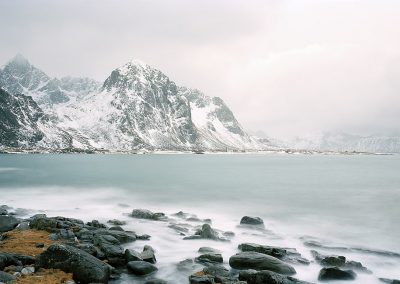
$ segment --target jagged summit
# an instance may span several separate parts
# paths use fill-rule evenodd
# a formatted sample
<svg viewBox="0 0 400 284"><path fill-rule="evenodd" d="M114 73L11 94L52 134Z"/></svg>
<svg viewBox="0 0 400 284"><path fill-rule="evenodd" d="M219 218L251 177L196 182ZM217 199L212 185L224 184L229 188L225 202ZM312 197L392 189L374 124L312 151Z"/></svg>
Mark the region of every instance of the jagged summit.
<svg viewBox="0 0 400 284"><path fill-rule="evenodd" d="M18 53L5 65L14 65L25 66L29 66L31 65L29 61L20 53Z"/></svg>
<svg viewBox="0 0 400 284"><path fill-rule="evenodd" d="M145 149L154 150L194 150L259 149L263 147L257 140L247 135L223 100L217 97L211 98L197 90L177 86L177 84L161 71L139 60L132 60L112 71L101 87L99 83L87 78L64 77L60 79L52 78L28 63L30 67L22 68L17 64L20 60L23 66L28 66L23 57L15 60L14 68L4 68L0 74L0 86L14 94L20 93L31 96L45 114L50 114L51 123L44 127L43 138L38 145L66 145L72 147L88 149L131 150ZM48 125L53 125L56 131L50 131ZM56 143L48 143L53 140L59 141Z"/></svg>

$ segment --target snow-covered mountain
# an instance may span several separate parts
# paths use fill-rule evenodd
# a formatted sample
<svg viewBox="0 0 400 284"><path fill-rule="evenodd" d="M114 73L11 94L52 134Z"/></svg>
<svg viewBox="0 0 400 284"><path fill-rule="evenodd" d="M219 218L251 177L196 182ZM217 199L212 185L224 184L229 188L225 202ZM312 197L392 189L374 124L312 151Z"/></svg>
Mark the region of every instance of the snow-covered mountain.
<svg viewBox="0 0 400 284"><path fill-rule="evenodd" d="M288 148L303 149L324 151L353 152L351 151L359 152L382 153L400 153L400 137L376 136L362 136L343 133L321 133L306 137L298 137L274 142L278 144Z"/></svg>
<svg viewBox="0 0 400 284"><path fill-rule="evenodd" d="M45 126L38 127L41 136L28 144L18 143L20 147L38 147L45 148L70 147L86 149L131 150L145 149L156 150L251 150L263 149L267 146L245 132L223 101L219 97L210 98L198 91L178 86L160 71L138 61L131 61L121 67L114 70L102 85L91 79L66 77L61 79L51 78L42 71L33 66L20 55L18 55L0 70L0 87L15 97L26 97L19 94L31 96L36 104L37 110L46 121ZM7 104L3 104L1 108L7 108ZM19 124L25 124L22 119ZM25 111L30 112L28 107Z"/></svg>

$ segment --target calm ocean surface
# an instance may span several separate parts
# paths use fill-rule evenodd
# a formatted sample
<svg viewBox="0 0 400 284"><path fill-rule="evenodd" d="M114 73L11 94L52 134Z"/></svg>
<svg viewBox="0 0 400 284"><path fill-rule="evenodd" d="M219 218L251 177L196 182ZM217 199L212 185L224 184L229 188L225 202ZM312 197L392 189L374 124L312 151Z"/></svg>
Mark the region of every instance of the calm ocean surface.
<svg viewBox="0 0 400 284"><path fill-rule="evenodd" d="M177 247L177 235L166 228L157 229L150 223L133 220L125 215L133 208L144 208L169 214L182 210L213 220L213 227L237 233L231 244L224 244L226 250L225 263L236 250L237 244L248 239L266 244L294 246L310 259L308 247L303 246L302 237L307 236L315 238L327 244L361 247L400 252L400 156L348 155L294 155L278 154L196 155L182 154L146 155L0 155L0 203L16 207L31 209L30 214L45 211L49 216L62 215L81 218L86 221L96 218L103 221L114 218L129 220L129 229L148 233L153 236L151 241L158 251L160 268L159 275L172 280L176 272L171 264L194 255L201 243L185 241ZM379 283L377 277L400 278L400 259L353 253L348 258L360 261L373 271L373 275L359 276L357 283ZM242 215L255 215L263 218L267 228L274 233L274 237L252 236L236 227ZM306 268L297 268L299 279L317 282L318 268L316 264ZM176 281L184 283L185 275L180 275ZM136 241L131 247L144 246Z"/></svg>

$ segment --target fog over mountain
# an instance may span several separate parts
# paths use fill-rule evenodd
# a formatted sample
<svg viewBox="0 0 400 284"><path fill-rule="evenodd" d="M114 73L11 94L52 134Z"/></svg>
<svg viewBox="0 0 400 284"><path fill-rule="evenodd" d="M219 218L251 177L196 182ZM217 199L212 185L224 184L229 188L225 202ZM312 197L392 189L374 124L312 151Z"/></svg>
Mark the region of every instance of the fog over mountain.
<svg viewBox="0 0 400 284"><path fill-rule="evenodd" d="M122 66L130 59L137 58L162 71L179 85L198 89L211 97L219 97L226 102L243 128L265 133L267 137L274 137L285 140L295 137L319 137L328 133L341 133L365 137L400 137L400 28L400 3L396 1L327 0L317 1L306 0L298 1L188 1L177 0L165 1L60 1L40 0L36 1L0 1L0 10L4 11L0 23L5 28L0 30L1 45L0 62L5 63L19 51L40 69L59 79L68 74L74 77L90 77L101 83L116 66ZM58 100L65 100L64 95L55 92L46 94ZM63 78L61 84L70 85L69 79Z"/></svg>

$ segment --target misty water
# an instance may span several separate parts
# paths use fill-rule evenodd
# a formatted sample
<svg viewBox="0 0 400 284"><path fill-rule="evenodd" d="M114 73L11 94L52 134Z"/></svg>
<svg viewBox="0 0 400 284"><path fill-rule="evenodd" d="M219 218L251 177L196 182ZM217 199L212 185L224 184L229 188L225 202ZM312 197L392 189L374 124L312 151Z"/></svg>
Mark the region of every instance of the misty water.
<svg viewBox="0 0 400 284"><path fill-rule="evenodd" d="M230 256L237 252L237 245L243 242L253 242L261 244L294 247L307 259L312 260L310 249L316 249L304 245L305 240L315 240L327 246L337 246L357 249L352 251L316 248L322 253L345 255L349 260L360 261L374 273L370 274L359 273L354 283L381 283L378 278L400 278L400 256L386 256L382 251L400 252L400 156L352 155L289 155L283 154L191 155L187 154L153 155L0 155L0 203L17 208L30 209L23 217L43 212L50 216L76 217L88 222L94 219L104 222L115 218L129 222L123 229L153 236L149 241L136 241L125 246L140 250L147 243L156 249L158 272L153 276L168 280L172 283L188 283L189 272L178 271L176 265L179 261L198 256L197 249L203 245L221 249L226 267ZM182 210L202 218L212 218L212 227L225 231L233 231L235 235L230 242L219 242L208 240L186 240L169 226L169 222L148 221L131 218L127 215L133 208L143 208L165 213L172 218L171 214ZM297 271L296 278L316 283L321 265L314 263L307 265L294 265ZM261 216L265 223L266 231L254 230L237 226L243 215ZM124 276L118 283L143 283L138 278ZM194 227L203 223L191 222Z"/></svg>

